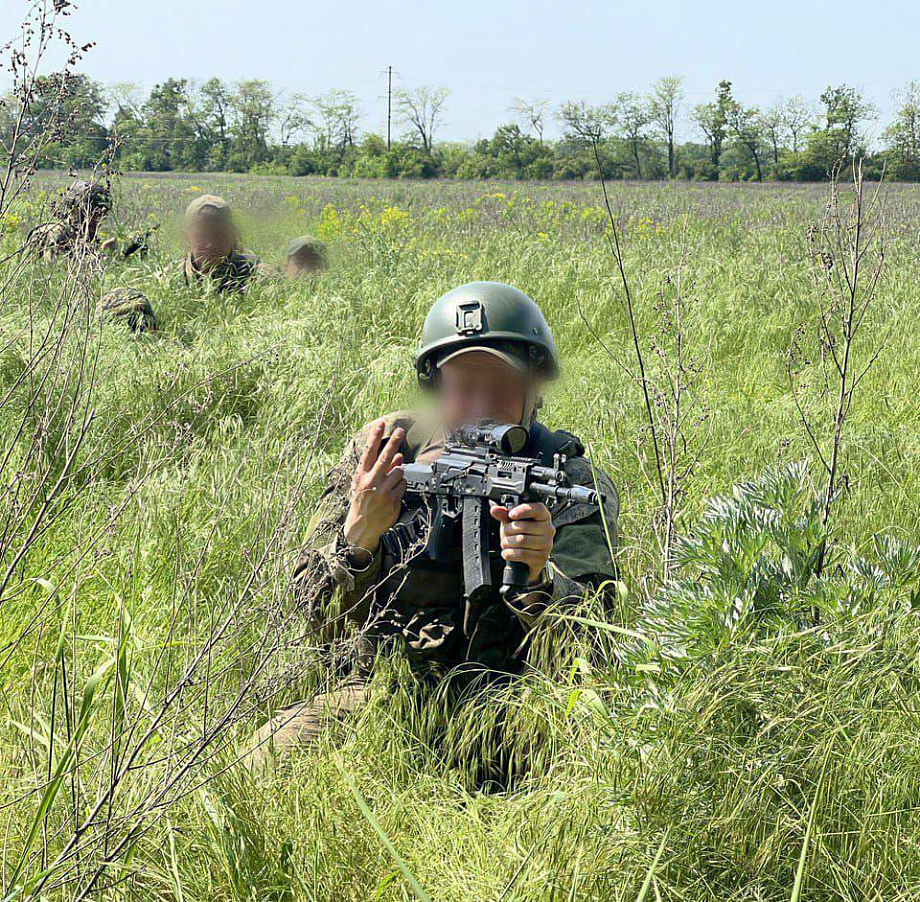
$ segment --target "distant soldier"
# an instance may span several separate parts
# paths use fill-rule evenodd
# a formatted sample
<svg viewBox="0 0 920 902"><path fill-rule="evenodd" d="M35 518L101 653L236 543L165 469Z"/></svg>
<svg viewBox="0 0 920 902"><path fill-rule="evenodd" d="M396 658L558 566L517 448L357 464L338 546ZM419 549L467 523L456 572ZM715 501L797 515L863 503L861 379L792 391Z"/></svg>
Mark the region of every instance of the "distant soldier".
<svg viewBox="0 0 920 902"><path fill-rule="evenodd" d="M40 225L33 229L28 236L28 244L47 261L71 254L80 249L110 250L114 243L113 239L101 244L98 233L101 224L111 209L111 199L108 187L105 183L79 180L73 182L53 208L55 220Z"/></svg>
<svg viewBox="0 0 920 902"><path fill-rule="evenodd" d="M187 207L184 219L185 236L188 249L184 267L184 276L187 285L208 283L219 293L241 293L255 274L268 275L268 270L257 257L244 252L240 247L240 235L230 207L223 198L213 195L203 195L192 201Z"/></svg>
<svg viewBox="0 0 920 902"><path fill-rule="evenodd" d="M124 323L134 335L157 331L157 321L152 307L146 295L135 289L120 287L112 290L102 297L97 308L97 314L100 320L111 320Z"/></svg>
<svg viewBox="0 0 920 902"><path fill-rule="evenodd" d="M325 243L313 236L306 235L293 239L287 246L285 253L285 273L289 279L294 280L303 276L326 270L328 266L327 249Z"/></svg>
<svg viewBox="0 0 920 902"><path fill-rule="evenodd" d="M109 254L119 252L118 243L114 236L102 241L99 235L99 228L111 210L111 195L106 183L98 181L77 180L70 185L52 209L54 219L33 229L28 236L28 243L43 259L52 260L73 254L80 248ZM149 238L158 226L154 226L130 240L120 252L122 257L127 258L136 254L141 257L146 257L149 251Z"/></svg>

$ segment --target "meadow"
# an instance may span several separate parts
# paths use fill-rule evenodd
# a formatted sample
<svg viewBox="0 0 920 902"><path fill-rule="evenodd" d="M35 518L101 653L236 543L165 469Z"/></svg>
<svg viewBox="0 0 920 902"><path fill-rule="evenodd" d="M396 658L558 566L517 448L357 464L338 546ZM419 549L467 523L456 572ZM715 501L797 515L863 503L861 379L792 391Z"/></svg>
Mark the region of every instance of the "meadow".
<svg viewBox="0 0 920 902"><path fill-rule="evenodd" d="M827 185L612 184L609 195L651 391L648 407L637 377L636 350L600 185L353 181L217 175L122 176L109 231L121 237L160 222L150 257L53 266L12 253L64 176L46 174L3 220L0 313L0 898L388 900L906 900L920 897L920 561L917 498L920 493L920 190L893 184L880 191L865 273L885 254L867 310L854 354L861 374L841 432L838 488L825 524L820 456L833 442L833 342L820 341L820 311L845 262L818 254L830 190ZM449 287L480 278L514 283L540 303L556 335L565 370L546 398L542 419L575 432L621 491L621 576L612 610L593 599L545 624L527 677L455 710L440 693L418 694L397 663L378 676L371 707L274 771L252 775L235 763L241 743L273 711L334 678L293 600L289 577L324 477L349 437L372 417L417 402L412 361L425 311ZM287 238L310 231L329 243L332 267L313 282L264 281L237 298L218 298L182 284L178 216L191 198L217 192L237 207L248 249L275 263ZM124 284L144 290L156 310L160 332L137 338L93 315L101 292ZM648 409L675 475L667 514L656 475ZM483 784L483 761L507 777ZM679 540L661 548L668 515Z"/></svg>

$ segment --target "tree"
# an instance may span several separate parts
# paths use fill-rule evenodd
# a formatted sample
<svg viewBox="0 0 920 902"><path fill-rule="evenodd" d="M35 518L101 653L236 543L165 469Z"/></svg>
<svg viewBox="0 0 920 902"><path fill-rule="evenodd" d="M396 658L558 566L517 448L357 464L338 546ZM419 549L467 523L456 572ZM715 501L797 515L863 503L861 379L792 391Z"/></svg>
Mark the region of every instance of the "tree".
<svg viewBox="0 0 920 902"><path fill-rule="evenodd" d="M279 137L282 147L286 147L293 143L296 138L302 138L312 124L309 114L310 101L305 95L298 93L293 93L279 112L278 119Z"/></svg>
<svg viewBox="0 0 920 902"><path fill-rule="evenodd" d="M734 101L728 112L728 127L738 142L748 150L755 165L757 181L763 181L761 158L761 151L763 140L762 118L759 110L755 107L746 108Z"/></svg>
<svg viewBox="0 0 920 902"><path fill-rule="evenodd" d="M693 120L705 137L709 147L710 157L710 162L713 168L713 175L717 178L721 159L723 143L726 137L726 133L728 114L733 102L731 91L731 82L727 80L721 80L717 87L716 101L706 104L698 104L693 110L691 115Z"/></svg>
<svg viewBox="0 0 920 902"><path fill-rule="evenodd" d="M821 95L823 110L821 127L816 127L808 132L804 149L784 159L779 176L787 178L810 180L831 178L841 164L865 155L866 151L862 128L863 123L874 114L874 107L864 99L858 90L846 85L828 87Z"/></svg>
<svg viewBox="0 0 920 902"><path fill-rule="evenodd" d="M556 113L563 127L564 136L560 146L561 158L555 172L559 178L583 178L599 174L605 177L620 177L625 167L623 163L611 149L609 138L617 122L617 109L613 103L593 106L580 102L564 102Z"/></svg>
<svg viewBox="0 0 920 902"><path fill-rule="evenodd" d="M441 118L449 93L448 89L443 87L432 87L423 85L411 91L400 91L396 93L397 109L404 123L408 126L413 137L417 137L424 151L430 155L432 151L435 129Z"/></svg>
<svg viewBox="0 0 920 902"><path fill-rule="evenodd" d="M110 131L117 150L117 157L123 165L136 169L145 169L145 152L144 143L146 136L144 128L143 113L144 99L140 87L133 82L115 83L107 88L106 94L114 108L112 112Z"/></svg>
<svg viewBox="0 0 920 902"><path fill-rule="evenodd" d="M837 87L828 87L820 98L825 108L825 131L831 147L836 154L834 162L851 158L859 153L861 139L860 126L875 113L875 107L863 98L858 90L845 84Z"/></svg>
<svg viewBox="0 0 920 902"><path fill-rule="evenodd" d="M557 115L567 138L596 145L606 140L617 119L617 110L613 104L591 106L582 101L566 102L560 105Z"/></svg>
<svg viewBox="0 0 920 902"><path fill-rule="evenodd" d="M807 101L798 94L781 102L778 107L779 113L785 129L790 148L793 153L798 153L804 138L807 133L814 128L816 115L813 103Z"/></svg>
<svg viewBox="0 0 920 902"><path fill-rule="evenodd" d="M471 150L465 149L461 150L463 158L459 161L454 174L462 178L544 178L552 174L553 159L542 144L533 136L525 133L518 123L499 126L491 140L479 140Z"/></svg>
<svg viewBox="0 0 920 902"><path fill-rule="evenodd" d="M187 80L170 78L160 84L155 85L141 110L141 129L133 141L135 153L143 162L143 168L162 171L186 168L197 168L207 149L196 147L198 134L190 114L190 100Z"/></svg>
<svg viewBox="0 0 920 902"><path fill-rule="evenodd" d="M917 180L920 176L920 82L913 80L895 93L895 99L898 104L893 122L888 126L883 135L891 165L891 173L895 178Z"/></svg>
<svg viewBox="0 0 920 902"><path fill-rule="evenodd" d="M668 163L668 173L673 178L676 173L675 132L684 97L682 88L683 78L679 76L668 76L658 80L653 86L649 100L652 121L656 124L667 147Z"/></svg>
<svg viewBox="0 0 920 902"><path fill-rule="evenodd" d="M652 117L648 102L639 95L633 92L624 92L617 95L615 103L615 112L614 119L619 128L622 135L629 147L635 163L638 178L643 179L640 156L640 151L647 139L647 133Z"/></svg>
<svg viewBox="0 0 920 902"><path fill-rule="evenodd" d="M3 110L19 108L23 118L0 122L0 140L6 148L14 142L14 135L42 144L41 157L35 161L41 167L91 166L99 160L109 143L109 135L104 120L108 104L102 86L85 76L66 71L46 75L36 75L31 83L24 104L17 103L17 99L8 95L2 99ZM53 141L36 141L43 134L53 135Z"/></svg>
<svg viewBox="0 0 920 902"><path fill-rule="evenodd" d="M137 115L143 105L142 90L139 84L132 82L120 82L109 85L105 90L105 94L111 105L114 105L114 115Z"/></svg>
<svg viewBox="0 0 920 902"><path fill-rule="evenodd" d="M256 78L238 82L232 98L234 121L232 126L233 146L233 162L234 168L246 170L259 163L267 161L270 157L269 142L272 126L276 116L276 107L275 96L268 82Z"/></svg>
<svg viewBox="0 0 920 902"><path fill-rule="evenodd" d="M322 154L334 149L341 156L355 141L360 114L357 97L349 91L333 89L325 94L314 98L309 102L312 110L311 125L316 133L318 148Z"/></svg>
<svg viewBox="0 0 920 902"><path fill-rule="evenodd" d="M518 121L526 127L530 128L536 136L539 143L542 145L545 122L545 117L551 103L545 99L538 99L532 102L527 102L520 98L514 98L510 107L511 111L516 114Z"/></svg>
<svg viewBox="0 0 920 902"><path fill-rule="evenodd" d="M208 80L197 91L196 116L200 132L213 144L219 145L225 154L229 149L231 125L234 113L233 89L216 77Z"/></svg>
<svg viewBox="0 0 920 902"><path fill-rule="evenodd" d="M761 114L761 125L762 131L771 149L774 164L778 164L785 130L782 107L780 103L776 103Z"/></svg>

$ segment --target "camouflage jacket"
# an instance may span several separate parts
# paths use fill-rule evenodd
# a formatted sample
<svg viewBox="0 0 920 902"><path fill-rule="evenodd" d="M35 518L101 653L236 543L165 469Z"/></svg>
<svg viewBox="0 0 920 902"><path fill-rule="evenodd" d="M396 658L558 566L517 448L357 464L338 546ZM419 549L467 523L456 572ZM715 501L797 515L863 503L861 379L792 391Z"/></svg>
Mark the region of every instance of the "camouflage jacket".
<svg viewBox="0 0 920 902"><path fill-rule="evenodd" d="M355 566L355 556L344 541L343 528L349 505L351 479L366 440L366 426L349 444L340 463L330 473L324 494L309 527L307 544L296 567L294 579L298 598L316 632L327 642L339 638L349 627L356 627L362 639L361 647L372 654L380 640L397 641L412 662L446 668L468 663L506 672L519 670L528 632L548 603L582 599L587 592L614 578L619 504L615 488L605 474L594 469L585 457L571 457L565 466L572 484L598 485L607 497L603 513L592 507L579 505L551 508L557 530L550 562L552 585L545 587L542 602L526 611L498 596L503 562L497 553L492 554L493 592L470 636L463 633L464 603L461 566L445 567L416 552L409 560L400 560L387 550L393 543L383 542L369 565ZM441 454L444 433L409 411L386 416L387 434L399 426L407 431L401 450L407 462L428 462ZM408 495L397 525L412 520L413 505ZM532 446L537 435L554 436L538 425L532 431ZM539 448L528 447L524 456L538 456Z"/></svg>
<svg viewBox="0 0 920 902"><path fill-rule="evenodd" d="M80 236L80 230L69 223L63 221L43 224L36 227L29 233L27 241L32 250L46 260L54 260L72 253L82 239L86 248L95 252L119 253L126 258L136 254L142 257L146 256L148 249L146 242L147 235L139 236L122 248L117 245L114 238L104 243L98 236L91 239Z"/></svg>
<svg viewBox="0 0 920 902"><path fill-rule="evenodd" d="M77 245L79 237L78 230L65 222L49 222L36 227L28 234L28 245L45 260L53 260L72 252ZM91 246L97 242L87 242Z"/></svg>
<svg viewBox="0 0 920 902"><path fill-rule="evenodd" d="M242 292L253 277L257 275L271 277L273 274L270 267L260 261L258 257L235 249L220 265L206 273L198 269L190 253L185 259L183 272L186 285L194 285L207 281L219 294Z"/></svg>

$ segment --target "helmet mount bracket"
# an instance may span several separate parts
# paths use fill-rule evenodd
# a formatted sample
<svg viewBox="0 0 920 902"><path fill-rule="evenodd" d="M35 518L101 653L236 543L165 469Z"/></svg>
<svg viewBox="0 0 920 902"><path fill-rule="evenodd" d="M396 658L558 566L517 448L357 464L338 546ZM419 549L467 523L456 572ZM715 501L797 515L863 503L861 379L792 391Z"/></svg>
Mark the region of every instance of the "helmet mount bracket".
<svg viewBox="0 0 920 902"><path fill-rule="evenodd" d="M483 306L481 302L477 300L457 305L456 315L456 330L459 335L472 335L482 332L484 323L483 310Z"/></svg>

